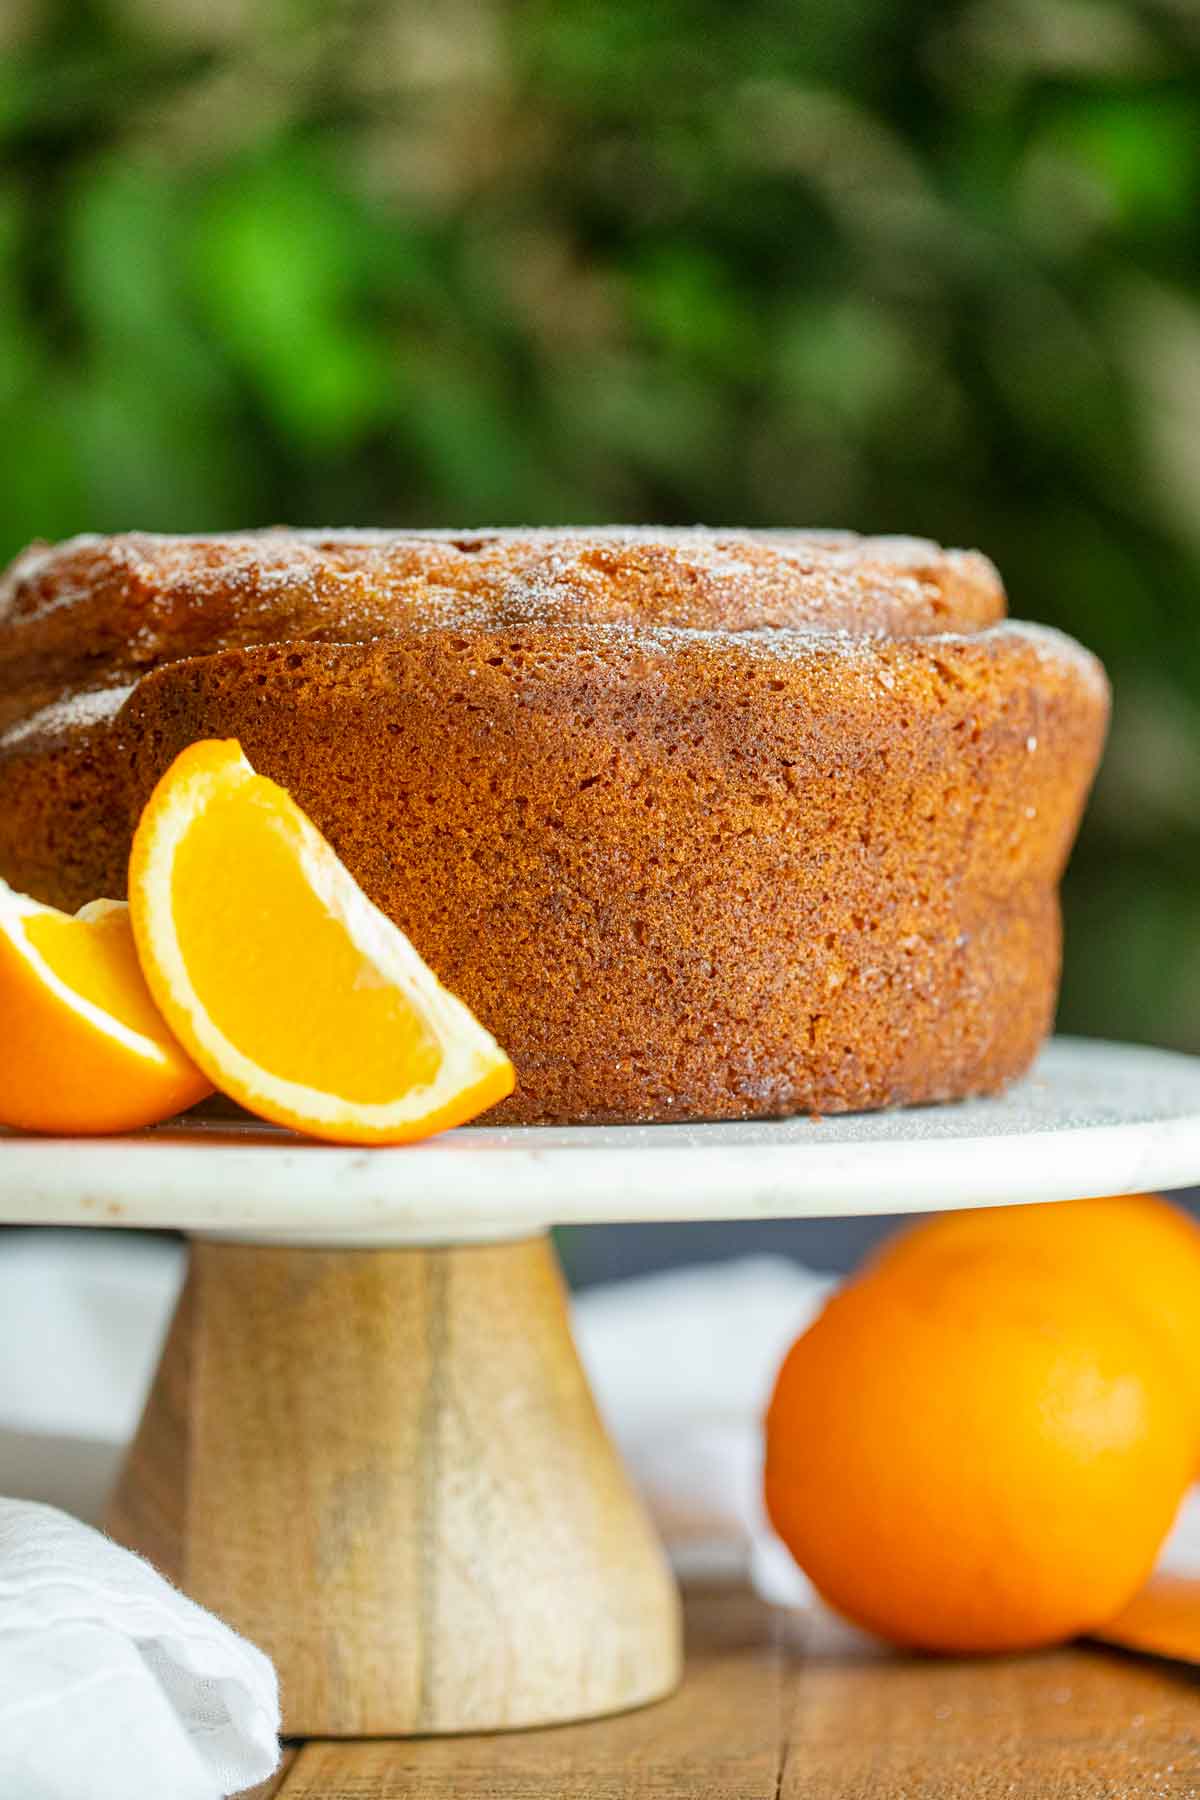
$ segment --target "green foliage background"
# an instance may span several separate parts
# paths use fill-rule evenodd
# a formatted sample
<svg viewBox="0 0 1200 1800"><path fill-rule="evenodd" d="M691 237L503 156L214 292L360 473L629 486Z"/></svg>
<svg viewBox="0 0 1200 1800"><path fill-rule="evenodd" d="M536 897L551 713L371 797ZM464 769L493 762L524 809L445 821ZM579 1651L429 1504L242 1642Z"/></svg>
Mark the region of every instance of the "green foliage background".
<svg viewBox="0 0 1200 1800"><path fill-rule="evenodd" d="M192 529L251 524L638 520L846 524L982 545L1004 568L1016 612L1063 624L1105 656L1119 695L1112 749L1068 888L1070 937L1063 1021L1072 1028L1200 1046L1200 14L1193 0L972 0L542 0L514 6L491 0L0 0L0 446L0 551L81 529Z"/></svg>

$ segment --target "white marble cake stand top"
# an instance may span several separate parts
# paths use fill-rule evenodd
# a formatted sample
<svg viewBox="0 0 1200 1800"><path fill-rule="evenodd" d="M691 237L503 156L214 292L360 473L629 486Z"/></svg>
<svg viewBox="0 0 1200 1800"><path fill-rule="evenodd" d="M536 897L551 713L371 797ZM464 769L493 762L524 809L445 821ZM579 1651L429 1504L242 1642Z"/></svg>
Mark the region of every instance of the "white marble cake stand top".
<svg viewBox="0 0 1200 1800"><path fill-rule="evenodd" d="M171 1228L253 1242L316 1243L340 1247L446 1243L525 1236L553 1225L637 1221L793 1218L931 1210L997 1203L1051 1200L1200 1184L1200 1058L1100 1042L1058 1039L1047 1046L1030 1076L999 1098L870 1114L758 1122L612 1127L466 1128L416 1146L369 1150L323 1145L265 1125L186 1121L117 1139L47 1139L0 1134L0 1223Z"/></svg>

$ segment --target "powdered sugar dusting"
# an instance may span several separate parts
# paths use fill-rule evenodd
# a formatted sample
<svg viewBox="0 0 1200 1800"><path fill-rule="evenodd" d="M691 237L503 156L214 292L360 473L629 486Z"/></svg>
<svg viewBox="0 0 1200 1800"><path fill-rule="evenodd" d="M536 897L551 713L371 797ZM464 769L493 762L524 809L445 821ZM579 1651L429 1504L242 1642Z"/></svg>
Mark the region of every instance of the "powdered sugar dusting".
<svg viewBox="0 0 1200 1800"><path fill-rule="evenodd" d="M282 529L185 538L139 533L31 546L0 580L0 690L9 720L23 705L42 709L10 726L3 744L93 724L116 711L135 680L163 664L271 643L368 644L439 632L574 632L585 646L667 646L672 632L723 655L736 643L745 654L780 661L818 656L860 666L886 689L895 657L907 646L972 643L986 650L996 632L1017 634L1049 669L1068 665L1096 689L1104 688L1103 670L1085 650L1047 628L1004 623L1004 593L993 565L975 551L947 551L921 538L859 538L849 533L629 526L408 532ZM25 696L23 670L38 671Z"/></svg>
<svg viewBox="0 0 1200 1800"><path fill-rule="evenodd" d="M103 540L92 534L81 534L57 544L50 544L40 541L33 543L17 555L0 577L0 623L15 609L18 595L38 583L43 576L50 573L66 556L98 546Z"/></svg>
<svg viewBox="0 0 1200 1800"><path fill-rule="evenodd" d="M50 737L104 722L114 717L133 691L133 685L82 692L46 706L28 718L18 721L0 736L0 747L10 748L28 739Z"/></svg>
<svg viewBox="0 0 1200 1800"><path fill-rule="evenodd" d="M181 594L193 606L236 593L240 609L309 597L313 605L365 607L410 626L432 588L456 592L467 607L485 606L500 624L622 618L700 626L803 625L928 631L940 621L977 627L1003 615L1003 592L994 568L976 553L945 551L923 540L859 538L842 533L633 526L416 532L282 530L189 537L134 533L108 539L76 538L56 547L36 546L19 558L0 583L0 614L20 628L35 627L70 606L149 605Z"/></svg>
<svg viewBox="0 0 1200 1800"><path fill-rule="evenodd" d="M1051 667L1068 666L1084 677L1094 690L1108 692L1108 680L1102 663L1094 654L1072 637L1056 628L1034 622L1012 620L1001 629L1027 643L1036 653L1040 662Z"/></svg>

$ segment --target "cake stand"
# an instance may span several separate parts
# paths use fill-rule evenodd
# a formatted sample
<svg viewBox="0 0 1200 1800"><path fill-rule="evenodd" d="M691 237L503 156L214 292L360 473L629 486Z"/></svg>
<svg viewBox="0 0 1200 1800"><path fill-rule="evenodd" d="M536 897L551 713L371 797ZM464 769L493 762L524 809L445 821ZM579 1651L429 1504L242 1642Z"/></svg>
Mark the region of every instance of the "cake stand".
<svg viewBox="0 0 1200 1800"><path fill-rule="evenodd" d="M111 1531L269 1652L280 1671L286 1733L311 1737L473 1731L566 1721L638 1705L669 1692L680 1670L678 1597L661 1549L604 1431L571 1340L563 1287L546 1233L550 1226L637 1220L753 1219L908 1211L1108 1194L1200 1182L1200 1058L1065 1039L1048 1046L1032 1074L1001 1099L854 1117L690 1126L462 1130L405 1150L324 1147L263 1126L185 1122L117 1140L0 1140L0 1222L174 1228L192 1237L189 1273L108 1521Z"/></svg>

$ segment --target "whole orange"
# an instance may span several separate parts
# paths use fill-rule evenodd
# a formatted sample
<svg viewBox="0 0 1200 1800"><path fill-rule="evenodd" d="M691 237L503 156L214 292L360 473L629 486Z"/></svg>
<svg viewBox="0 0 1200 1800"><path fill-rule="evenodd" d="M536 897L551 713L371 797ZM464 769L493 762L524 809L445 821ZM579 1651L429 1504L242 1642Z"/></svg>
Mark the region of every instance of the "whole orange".
<svg viewBox="0 0 1200 1800"><path fill-rule="evenodd" d="M778 1379L766 1422L766 1500L774 1526L823 1596L851 1620L901 1645L950 1652L1003 1651L1061 1641L1113 1618L1146 1578L1195 1463L1194 1414L1166 1346L1097 1291L1055 1273L1044 1259L1019 1251L966 1245L901 1270L872 1272L842 1290L789 1352Z"/></svg>
<svg viewBox="0 0 1200 1800"><path fill-rule="evenodd" d="M1200 1226L1184 1211L1157 1194L1134 1194L1101 1199L980 1209L940 1215L915 1225L885 1243L871 1267L895 1271L933 1253L982 1244L1022 1249L1046 1258L1064 1273L1110 1294L1113 1301L1167 1341L1179 1359L1180 1375L1194 1393L1198 1452L1200 1456Z"/></svg>

